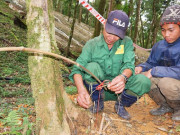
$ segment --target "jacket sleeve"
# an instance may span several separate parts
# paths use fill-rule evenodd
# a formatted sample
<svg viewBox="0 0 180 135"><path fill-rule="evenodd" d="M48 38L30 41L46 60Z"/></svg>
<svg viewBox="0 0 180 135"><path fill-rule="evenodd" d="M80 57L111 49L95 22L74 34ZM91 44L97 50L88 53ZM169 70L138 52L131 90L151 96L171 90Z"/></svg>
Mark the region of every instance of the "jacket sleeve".
<svg viewBox="0 0 180 135"><path fill-rule="evenodd" d="M81 53L77 60L75 61L82 66L86 67L84 66L88 65L86 64L91 61L91 51L89 50L91 50L90 46L91 42L87 42L83 48ZM81 75L84 79L84 73L85 71L79 67L75 65L74 65L72 70L69 76L69 79L73 82L74 82L73 78L74 74L81 74Z"/></svg>
<svg viewBox="0 0 180 135"><path fill-rule="evenodd" d="M163 66L157 66L153 68L152 69L151 73L153 77L168 77L180 80L180 65L178 66L167 67Z"/></svg>
<svg viewBox="0 0 180 135"><path fill-rule="evenodd" d="M151 53L148 59L145 63L140 64L136 67L140 67L138 66L142 67L143 71L142 69L142 72L149 71L147 70L152 69L151 73L153 77L167 77L174 78L180 80L180 58L178 61L176 65L177 66L169 66L171 67L163 66L159 66L159 64L157 58L156 59L157 53L159 53L157 46L159 44L155 44L152 49Z"/></svg>
<svg viewBox="0 0 180 135"><path fill-rule="evenodd" d="M149 70L158 65L155 55L156 52L155 52L157 44L155 44L152 49L149 57L147 61L144 63L137 65L137 67L142 67L142 72L148 71Z"/></svg>
<svg viewBox="0 0 180 135"><path fill-rule="evenodd" d="M125 69L130 69L134 75L134 70L135 66L134 65L135 61L135 57L133 44L132 40L128 37L126 37L123 42L124 42L125 47L125 51L123 59L123 64L120 71L120 75Z"/></svg>

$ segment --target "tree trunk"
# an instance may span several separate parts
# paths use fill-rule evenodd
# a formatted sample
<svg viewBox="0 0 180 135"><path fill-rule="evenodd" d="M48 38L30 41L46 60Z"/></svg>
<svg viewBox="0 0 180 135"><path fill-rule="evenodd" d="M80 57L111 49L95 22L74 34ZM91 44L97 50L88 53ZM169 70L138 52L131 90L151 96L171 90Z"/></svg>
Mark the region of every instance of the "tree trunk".
<svg viewBox="0 0 180 135"><path fill-rule="evenodd" d="M101 27L101 22L100 24L99 20L96 19L95 29L94 32L93 37L99 36L100 35ZM98 8L99 15L100 13L103 17L104 11L104 10L106 3L104 0L100 0Z"/></svg>
<svg viewBox="0 0 180 135"><path fill-rule="evenodd" d="M158 17L157 11L160 9L158 8L156 3L159 3L159 0L154 0L153 3L153 20L152 27L153 25L152 32L152 42L151 46L153 46L154 45L156 41L157 32L158 30L156 29L160 27L158 27L159 25L159 21L160 19Z"/></svg>
<svg viewBox="0 0 180 135"><path fill-rule="evenodd" d="M88 24L89 16L89 12L90 11L86 10L85 23ZM88 0L88 2L89 4L89 0Z"/></svg>
<svg viewBox="0 0 180 135"><path fill-rule="evenodd" d="M72 0L70 0L69 5L68 9L69 7L68 13L68 22L71 16L71 12L72 4Z"/></svg>
<svg viewBox="0 0 180 135"><path fill-rule="evenodd" d="M147 33L149 33L147 37L147 40L145 48L148 48L150 42L150 38L151 32L150 27Z"/></svg>
<svg viewBox="0 0 180 135"><path fill-rule="evenodd" d="M154 42L155 44L156 38L157 30L156 30L159 24L159 22L157 25L157 13L156 13L158 9L156 9L156 6L158 2L159 4L159 0L153 0L152 7L152 21L149 32L148 39L146 45L147 48L153 46Z"/></svg>
<svg viewBox="0 0 180 135"><path fill-rule="evenodd" d="M79 16L78 23L81 23L82 19L82 5L80 3L79 10Z"/></svg>
<svg viewBox="0 0 180 135"><path fill-rule="evenodd" d="M89 21L89 12L90 11L86 10L85 23L86 24L90 23L89 22L88 19Z"/></svg>
<svg viewBox="0 0 180 135"><path fill-rule="evenodd" d="M143 27L144 27L143 22L141 17L140 15L141 27L141 37L142 41L141 44L142 42L141 46L144 47L144 36L143 32L144 34Z"/></svg>
<svg viewBox="0 0 180 135"><path fill-rule="evenodd" d="M137 4L136 15L135 30L134 35L134 43L137 43L138 27L139 27L140 14L141 4L141 0L137 0Z"/></svg>
<svg viewBox="0 0 180 135"><path fill-rule="evenodd" d="M130 18L133 12L133 0L129 0L129 7L128 11L128 15Z"/></svg>
<svg viewBox="0 0 180 135"><path fill-rule="evenodd" d="M69 38L68 43L66 50L66 54L65 54L67 58L69 56L70 48L72 37L73 37L74 27L76 19L76 14L78 6L78 1L76 1L76 3L74 11L73 22L72 23L71 30Z"/></svg>
<svg viewBox="0 0 180 135"><path fill-rule="evenodd" d="M36 114L36 135L51 135L70 134L70 130L66 120L65 109L63 98L63 84L60 71L59 61L55 59L41 55L36 54L29 56L29 64L28 62L29 69L29 73L31 80L31 85L33 92L33 96L35 100ZM52 1L44 0L28 0L26 4L28 11L27 17L28 35L28 47L50 52L59 53L55 40L54 19L53 8Z"/></svg>
<svg viewBox="0 0 180 135"><path fill-rule="evenodd" d="M109 0L109 6L108 13L109 13L113 10L114 6L114 0Z"/></svg>
<svg viewBox="0 0 180 135"><path fill-rule="evenodd" d="M131 18L131 16L133 13L134 8L133 7L133 3L134 5L133 0L129 0L129 6L128 13L128 17ZM130 26L128 31L130 32L128 32L130 37L132 37L132 21L130 25Z"/></svg>
<svg viewBox="0 0 180 135"><path fill-rule="evenodd" d="M55 10L61 13L62 13L62 1L60 0L58 0L57 6L57 10Z"/></svg>
<svg viewBox="0 0 180 135"><path fill-rule="evenodd" d="M159 27L160 18L160 17L156 20L156 24L154 25L156 25L153 33L153 38L154 36L151 47L152 49L152 46L157 42L156 39L157 41L157 36L158 30L160 26Z"/></svg>

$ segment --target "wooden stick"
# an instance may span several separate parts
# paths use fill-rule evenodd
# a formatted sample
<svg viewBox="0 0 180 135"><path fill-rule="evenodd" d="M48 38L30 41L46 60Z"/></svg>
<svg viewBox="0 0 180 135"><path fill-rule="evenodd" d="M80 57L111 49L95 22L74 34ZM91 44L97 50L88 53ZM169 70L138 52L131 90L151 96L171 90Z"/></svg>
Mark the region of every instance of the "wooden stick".
<svg viewBox="0 0 180 135"><path fill-rule="evenodd" d="M102 116L101 124L100 125L99 134L102 134L103 125L104 123L105 113L103 113Z"/></svg>
<svg viewBox="0 0 180 135"><path fill-rule="evenodd" d="M129 121L119 119L115 119L110 117L112 119L110 120L118 121L122 122L129 123Z"/></svg>
<svg viewBox="0 0 180 135"><path fill-rule="evenodd" d="M21 47L2 47L4 48L0 48L0 51L21 51L31 53L36 53L45 55L55 57L55 58L64 60L73 64L81 68L93 77L100 83L102 82L92 73L87 69L79 64L80 63L77 63L73 61L72 60L60 55L49 52L43 51L36 49Z"/></svg>
<svg viewBox="0 0 180 135"><path fill-rule="evenodd" d="M111 121L108 121L106 125L104 126L103 131L104 133L106 129L109 125L110 125Z"/></svg>

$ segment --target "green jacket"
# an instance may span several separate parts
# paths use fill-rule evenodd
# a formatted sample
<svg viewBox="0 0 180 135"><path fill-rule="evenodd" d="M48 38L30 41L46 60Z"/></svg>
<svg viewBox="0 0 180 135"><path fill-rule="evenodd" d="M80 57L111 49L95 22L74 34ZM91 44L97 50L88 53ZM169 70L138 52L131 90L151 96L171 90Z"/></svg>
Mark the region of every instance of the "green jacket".
<svg viewBox="0 0 180 135"><path fill-rule="evenodd" d="M105 79L111 80L121 73L126 69L131 69L134 75L134 67L135 57L133 44L132 40L128 37L126 36L123 40L119 40L115 42L111 50L109 50L107 45L102 34L100 36L96 37L95 38L88 41L83 48L82 52L76 61L76 62L85 67L86 67L87 63L94 62L98 63L102 69L104 73L105 77ZM84 77L85 71L75 65L73 68L71 73L69 77L70 80L73 81L73 75L76 74L81 74L83 78Z"/></svg>

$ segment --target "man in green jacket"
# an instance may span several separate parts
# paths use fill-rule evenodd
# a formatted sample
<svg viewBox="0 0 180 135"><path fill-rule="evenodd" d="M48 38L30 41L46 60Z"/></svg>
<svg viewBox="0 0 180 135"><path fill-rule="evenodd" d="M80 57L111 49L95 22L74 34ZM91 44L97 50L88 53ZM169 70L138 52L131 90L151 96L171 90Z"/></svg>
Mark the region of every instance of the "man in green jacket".
<svg viewBox="0 0 180 135"><path fill-rule="evenodd" d="M125 36L127 28L129 23L129 19L126 13L120 10L116 10L110 12L107 20L104 26L103 34L95 38L88 41L84 46L81 54L76 61L76 62L85 67L101 80L108 80L110 81L107 87L109 89L106 91L104 91L104 87L100 92L95 87L99 85L97 81L87 73L80 68L75 65L69 77L73 81L74 81L78 91L78 95L77 100L79 105L84 108L89 108L91 112L95 113L103 110L104 106L104 100L116 100L115 107L117 114L121 117L125 119L131 119L129 114L124 107L129 107L138 100L136 99L144 95L142 94L149 92L151 84L150 80L145 76L140 74L138 75L134 75L134 69L135 55L133 49L134 49L132 40L129 37ZM91 98L94 104L95 105L91 105Z"/></svg>

